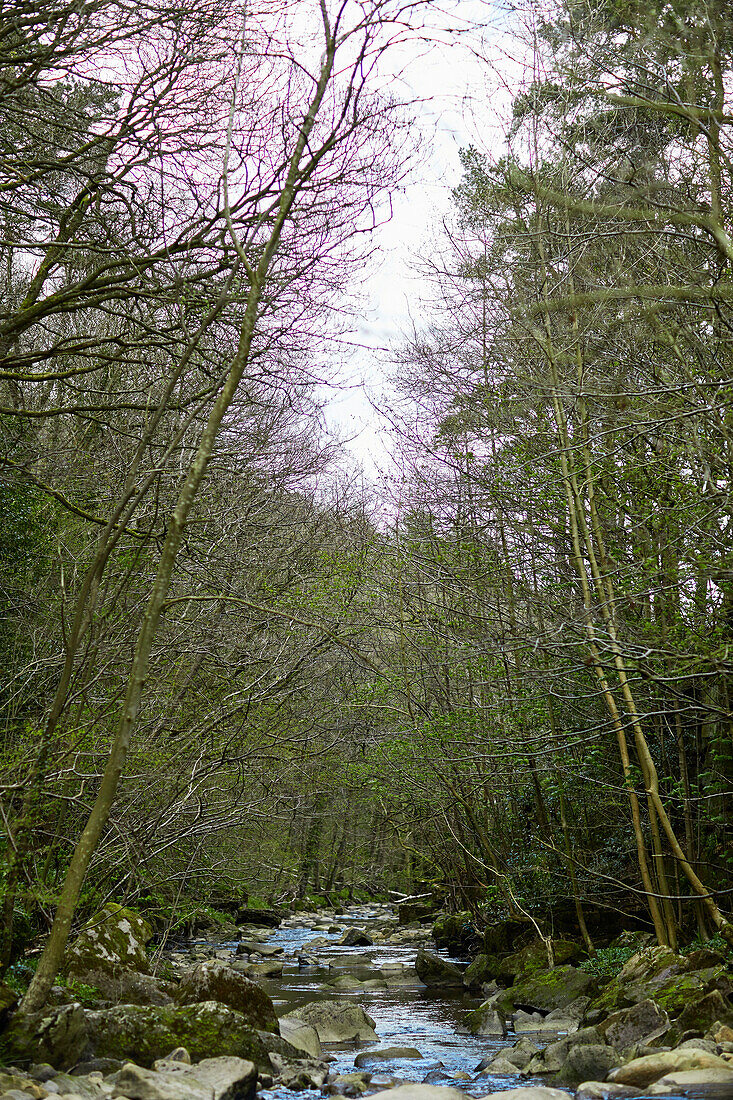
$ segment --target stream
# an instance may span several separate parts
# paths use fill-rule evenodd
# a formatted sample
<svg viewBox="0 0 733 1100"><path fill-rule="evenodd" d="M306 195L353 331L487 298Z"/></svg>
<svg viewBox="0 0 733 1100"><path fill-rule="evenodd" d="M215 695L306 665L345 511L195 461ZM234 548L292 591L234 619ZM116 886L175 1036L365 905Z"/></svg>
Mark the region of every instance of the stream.
<svg viewBox="0 0 733 1100"><path fill-rule="evenodd" d="M365 1066L376 1078L371 1090L388 1087L388 1078L455 1087L475 1097L524 1085L549 1083L539 1077L487 1075L474 1080L479 1063L509 1046L519 1037L510 1032L506 1038L471 1035L465 1023L467 1014L481 999L461 990L427 988L413 975L386 989L347 991L329 989L324 983L342 974L352 974L363 960L364 970L354 975L362 979L379 977L379 969L397 964L413 968L420 934L415 932L415 942L402 945L384 944L362 947L338 945L344 931L354 926L367 932L394 932L394 912L386 906L351 906L341 914L293 914L276 929L250 928L241 937L264 941L269 948L280 947L283 952L271 960L284 963L282 975L255 978L272 999L279 1016L310 1001L334 997L353 999L373 1018L380 1043L374 1044L323 1045L323 1055L333 1057L332 1072L343 1074L354 1072L354 1057L371 1046L381 1048L391 1046L416 1047L423 1058L376 1062ZM213 942L209 939L191 943L192 950L224 957L235 952L239 941ZM260 1094L267 1100L293 1100L293 1091L272 1088ZM539 1034L522 1033L542 1046L554 1040L558 1034L545 1031ZM320 966L302 967L297 959L304 951L317 957ZM318 937L328 943L314 948L305 946ZM331 921L336 931L313 927ZM440 956L454 962L448 954L439 950ZM432 941L425 942L429 950L435 951Z"/></svg>

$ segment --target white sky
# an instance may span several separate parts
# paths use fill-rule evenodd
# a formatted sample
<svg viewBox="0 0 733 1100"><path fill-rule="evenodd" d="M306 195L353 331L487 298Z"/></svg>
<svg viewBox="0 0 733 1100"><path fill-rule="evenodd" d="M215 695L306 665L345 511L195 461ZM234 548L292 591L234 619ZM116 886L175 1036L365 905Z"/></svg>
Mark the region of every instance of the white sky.
<svg viewBox="0 0 733 1100"><path fill-rule="evenodd" d="M403 191L394 197L392 221L377 230L376 240L381 256L365 286L367 299L362 322L348 338L359 345L346 369L353 385L331 395L327 412L328 423L349 440L348 449L371 481L386 462L385 427L371 406L368 394L383 395L389 356L383 349L398 346L414 321L419 325L426 312L422 311L420 279L409 269L414 257L429 250L430 238L439 232L442 219L451 211L451 190L462 178L458 151L469 144L495 151L502 141L498 113L506 109L510 96L511 72L516 70L511 58L514 44L506 18L499 7L483 0L461 0L453 5L457 26L465 27L471 19L490 26L445 44L432 46L426 54L424 44L410 56L405 47L395 61L410 95L421 101L415 110L421 134L421 162L411 174ZM472 50L491 58L481 62Z"/></svg>

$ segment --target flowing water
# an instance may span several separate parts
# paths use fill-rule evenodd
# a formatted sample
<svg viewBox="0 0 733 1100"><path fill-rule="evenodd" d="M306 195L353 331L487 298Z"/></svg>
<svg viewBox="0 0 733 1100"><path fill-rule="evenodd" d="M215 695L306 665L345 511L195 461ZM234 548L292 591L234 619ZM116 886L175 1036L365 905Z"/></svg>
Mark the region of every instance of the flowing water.
<svg viewBox="0 0 733 1100"><path fill-rule="evenodd" d="M377 970L394 963L413 967L418 946L375 945L368 947L346 947L337 944L344 928L381 928L392 913L379 907L350 907L344 914L332 918L338 932L294 926L297 916L273 931L259 928L251 930L253 937L284 949L276 960L284 962L283 975L268 979L257 978L272 999L279 1016L310 1001L334 997L352 1000L361 1005L374 1021L379 1044L323 1045L323 1054L333 1057L332 1071L342 1074L354 1072L354 1057L362 1051L391 1046L416 1047L423 1058L376 1062L364 1067L376 1076L398 1078L407 1082L423 1082L428 1075L434 1084L453 1086L475 1097L532 1084L548 1084L541 1078L489 1075L473 1081L455 1075L470 1074L473 1079L479 1062L512 1045L518 1037L510 1032L507 1038L471 1036L465 1023L468 1012L480 1003L479 999L459 990L431 990L414 980L380 990L350 992L330 989L323 984L337 975L351 972L362 963L371 973L359 972L354 976L378 978ZM323 937L329 945L306 951L319 959L320 968L302 968L297 961L306 944L317 937ZM272 1100L294 1100L292 1091L269 1089L263 1095ZM553 1041L557 1034L545 1032L530 1036L541 1046ZM217 948L236 950L237 942L216 944ZM666 1100L686 1100L669 1095ZM335 964L327 971L328 959Z"/></svg>

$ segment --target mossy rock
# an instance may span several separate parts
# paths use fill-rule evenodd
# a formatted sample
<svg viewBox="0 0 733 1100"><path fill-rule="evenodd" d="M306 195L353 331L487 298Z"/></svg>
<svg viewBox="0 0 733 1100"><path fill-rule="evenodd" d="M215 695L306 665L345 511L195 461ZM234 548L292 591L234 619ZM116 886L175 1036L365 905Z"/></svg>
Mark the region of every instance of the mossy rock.
<svg viewBox="0 0 733 1100"><path fill-rule="evenodd" d="M454 914L444 914L437 919L432 928L432 936L437 948L443 948L456 955L464 955L469 954L481 945L481 938L476 928L472 914L467 911Z"/></svg>
<svg viewBox="0 0 733 1100"><path fill-rule="evenodd" d="M150 924L135 911L113 903L109 903L92 917L66 952L63 969L67 973L81 977L90 972L103 971L113 975L121 969L149 973L149 962L144 948L154 935Z"/></svg>
<svg viewBox="0 0 733 1100"><path fill-rule="evenodd" d="M503 955L514 950L517 940L528 933L530 927L528 923L514 919L508 919L493 923L486 927L483 934L483 952L488 955Z"/></svg>
<svg viewBox="0 0 733 1100"><path fill-rule="evenodd" d="M61 1070L69 1069L80 1061L103 1058L134 1062L147 1068L177 1047L185 1046L194 1062L210 1057L235 1056L251 1060L265 1071L270 1073L271 1067L262 1039L241 1015L215 1002L180 1007L123 1005L99 1011L89 1011L76 1004L29 1016L16 1015L0 1040L0 1057L8 1064L48 1063Z"/></svg>
<svg viewBox="0 0 733 1100"><path fill-rule="evenodd" d="M501 960L497 975L503 980L512 981L534 973L548 970L548 959L546 946L542 941L535 941ZM573 941L559 940L553 942L555 967L578 962L586 958L587 954L583 948Z"/></svg>
<svg viewBox="0 0 733 1100"><path fill-rule="evenodd" d="M698 1032L702 1035L706 1032L718 1021L723 1025L733 1026L733 1004L717 990L713 990L695 1001L686 1003L676 1021L673 1029L665 1041L674 1046L680 1041L685 1033L691 1031Z"/></svg>
<svg viewBox="0 0 733 1100"><path fill-rule="evenodd" d="M183 977L175 993L176 999L181 1005L215 1001L232 1009L241 1014L249 1025L255 1029L278 1033L278 1021L271 999L259 985L220 960L207 960L186 973Z"/></svg>
<svg viewBox="0 0 733 1100"><path fill-rule="evenodd" d="M216 1002L210 1001L187 1006L163 1007L120 1006L106 1011L87 1013L88 1035L87 1057L113 1058L148 1067L177 1047L186 1047L194 1063L204 1058L232 1056L248 1059L269 1072L270 1064L262 1040L242 1015Z"/></svg>
<svg viewBox="0 0 733 1100"><path fill-rule="evenodd" d="M477 988L495 978L500 967L499 961L495 956L491 956L484 954L479 954L471 963L465 971L463 975L463 980L465 985L470 988Z"/></svg>
<svg viewBox="0 0 733 1100"><path fill-rule="evenodd" d="M596 986L592 976L569 965L565 965L527 975L505 991L496 1004L500 1011L511 1012L514 1007L522 1007L548 1011L565 1007L581 996L589 996Z"/></svg>

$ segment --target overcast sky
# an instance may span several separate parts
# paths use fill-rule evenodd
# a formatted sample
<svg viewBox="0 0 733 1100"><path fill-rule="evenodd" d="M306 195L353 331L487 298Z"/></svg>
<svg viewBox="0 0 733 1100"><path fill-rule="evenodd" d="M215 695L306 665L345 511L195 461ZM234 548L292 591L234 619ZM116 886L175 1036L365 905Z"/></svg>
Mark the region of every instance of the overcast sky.
<svg viewBox="0 0 733 1100"><path fill-rule="evenodd" d="M426 251L451 207L451 190L461 180L460 149L472 144L491 150L502 144L499 118L509 100L514 45L508 20L499 7L479 0L462 0L452 5L453 28L462 32L426 49L423 44L403 48L392 56L396 74L416 100L416 122L420 130L421 157L402 192L395 196L392 221L377 230L379 258L365 288L367 301L361 322L349 338L359 345L345 368L352 385L329 396L328 421L342 435L350 439L349 449L371 480L386 461L385 428L371 407L368 394L382 395L389 354L383 349L398 347L405 332L427 315L420 302L425 290L410 266L417 255ZM466 33L472 18L482 29ZM474 51L487 58L480 61Z"/></svg>

